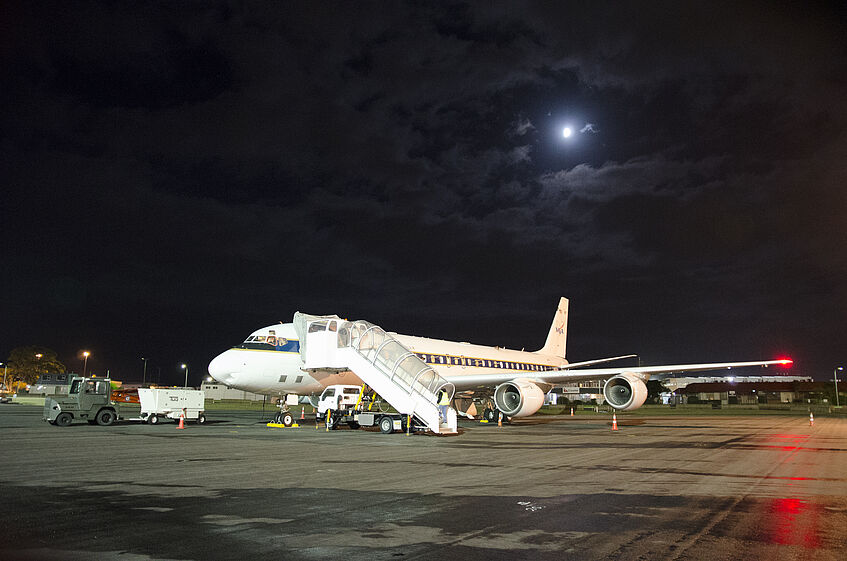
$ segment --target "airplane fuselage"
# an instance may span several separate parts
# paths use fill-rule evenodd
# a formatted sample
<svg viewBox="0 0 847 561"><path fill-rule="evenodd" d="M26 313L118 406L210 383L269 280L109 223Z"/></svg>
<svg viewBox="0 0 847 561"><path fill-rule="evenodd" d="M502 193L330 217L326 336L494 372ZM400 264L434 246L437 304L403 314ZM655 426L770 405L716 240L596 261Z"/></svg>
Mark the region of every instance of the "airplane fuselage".
<svg viewBox="0 0 847 561"><path fill-rule="evenodd" d="M359 385L363 382L351 371L304 371L299 341L293 324L278 324L254 331L243 343L228 350L211 361L208 372L217 381L231 387L260 394L275 395L295 394L304 395L320 393L326 386L338 384ZM442 377L460 387L462 377L505 372L524 372L528 375L558 369L568 364L566 358L524 351L396 334L390 334L430 366Z"/></svg>

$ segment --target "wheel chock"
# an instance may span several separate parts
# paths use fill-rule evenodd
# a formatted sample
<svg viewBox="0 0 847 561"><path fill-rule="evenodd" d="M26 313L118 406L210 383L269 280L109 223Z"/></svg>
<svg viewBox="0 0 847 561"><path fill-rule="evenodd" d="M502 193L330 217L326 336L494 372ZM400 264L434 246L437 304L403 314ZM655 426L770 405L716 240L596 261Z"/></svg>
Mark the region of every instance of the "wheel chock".
<svg viewBox="0 0 847 561"><path fill-rule="evenodd" d="M294 423L289 427L285 426L284 424L271 422L266 425L269 428L299 428L299 424L295 423Z"/></svg>

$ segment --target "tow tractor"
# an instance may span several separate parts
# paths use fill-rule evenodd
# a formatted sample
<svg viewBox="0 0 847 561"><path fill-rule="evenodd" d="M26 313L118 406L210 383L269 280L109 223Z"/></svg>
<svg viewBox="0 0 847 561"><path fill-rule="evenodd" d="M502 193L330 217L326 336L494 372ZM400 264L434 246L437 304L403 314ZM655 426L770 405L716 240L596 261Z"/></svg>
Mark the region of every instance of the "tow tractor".
<svg viewBox="0 0 847 561"><path fill-rule="evenodd" d="M44 400L43 420L53 425L64 427L68 426L75 420L86 420L91 424L106 426L111 425L119 418L111 397L111 380L107 378L90 378L74 377L71 381L67 395L57 395L49 396Z"/></svg>
<svg viewBox="0 0 847 561"><path fill-rule="evenodd" d="M340 423L345 423L352 429L367 427L378 426L382 433L389 434L399 430L403 432L407 431L407 416L397 412L383 411L382 402L371 392L367 391L367 386L343 385L332 385L326 387L319 399L316 412L317 422L326 424L330 430L336 429ZM409 428L411 433L417 430L426 430L427 427L412 415L412 424Z"/></svg>

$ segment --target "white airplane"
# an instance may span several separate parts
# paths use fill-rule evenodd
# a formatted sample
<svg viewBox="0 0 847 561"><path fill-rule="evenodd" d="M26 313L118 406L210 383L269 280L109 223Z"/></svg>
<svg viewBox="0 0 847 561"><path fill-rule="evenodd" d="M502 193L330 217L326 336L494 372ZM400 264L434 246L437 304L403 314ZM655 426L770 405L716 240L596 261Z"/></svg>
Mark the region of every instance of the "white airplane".
<svg viewBox="0 0 847 561"><path fill-rule="evenodd" d="M454 406L466 413L473 399L483 398L490 404L484 414L492 420L498 411L511 418L533 415L542 406L545 394L558 385L583 381L606 380L603 389L604 398L615 410L633 410L643 405L647 397L646 381L654 374L674 372L711 370L750 366L791 365L791 359L762 361L606 368L574 369L635 356L627 355L570 364L565 357L569 300L561 298L544 346L536 352L514 350L390 333L397 340L415 354L455 388ZM320 394L327 386L336 384L361 385L363 381L351 371L305 369L295 323L269 325L251 333L244 342L224 352L212 360L208 368L211 377L227 386L260 394L280 396L290 394L303 396ZM321 316L327 319L326 330L337 331L346 321L336 316Z"/></svg>

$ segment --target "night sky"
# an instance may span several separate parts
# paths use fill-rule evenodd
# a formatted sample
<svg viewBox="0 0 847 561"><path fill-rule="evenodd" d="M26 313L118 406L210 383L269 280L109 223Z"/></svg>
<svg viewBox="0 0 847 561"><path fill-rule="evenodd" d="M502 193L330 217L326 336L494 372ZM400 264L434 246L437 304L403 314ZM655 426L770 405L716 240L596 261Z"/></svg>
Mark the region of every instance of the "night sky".
<svg viewBox="0 0 847 561"><path fill-rule="evenodd" d="M831 379L833 366L847 363L847 12L841 2L616 3L489 2L187 3L3 3L0 12L0 176L2 187L2 268L0 360L18 345L53 347L70 370L82 370L81 350L90 350L89 369L127 381L141 381L144 356L150 377L182 383L181 362L190 363L191 383L198 384L212 358L259 327L291 319L295 311L364 319L401 333L528 349L541 348L560 295L571 299L568 358L573 361L638 352L643 364L795 358L793 373Z"/></svg>

